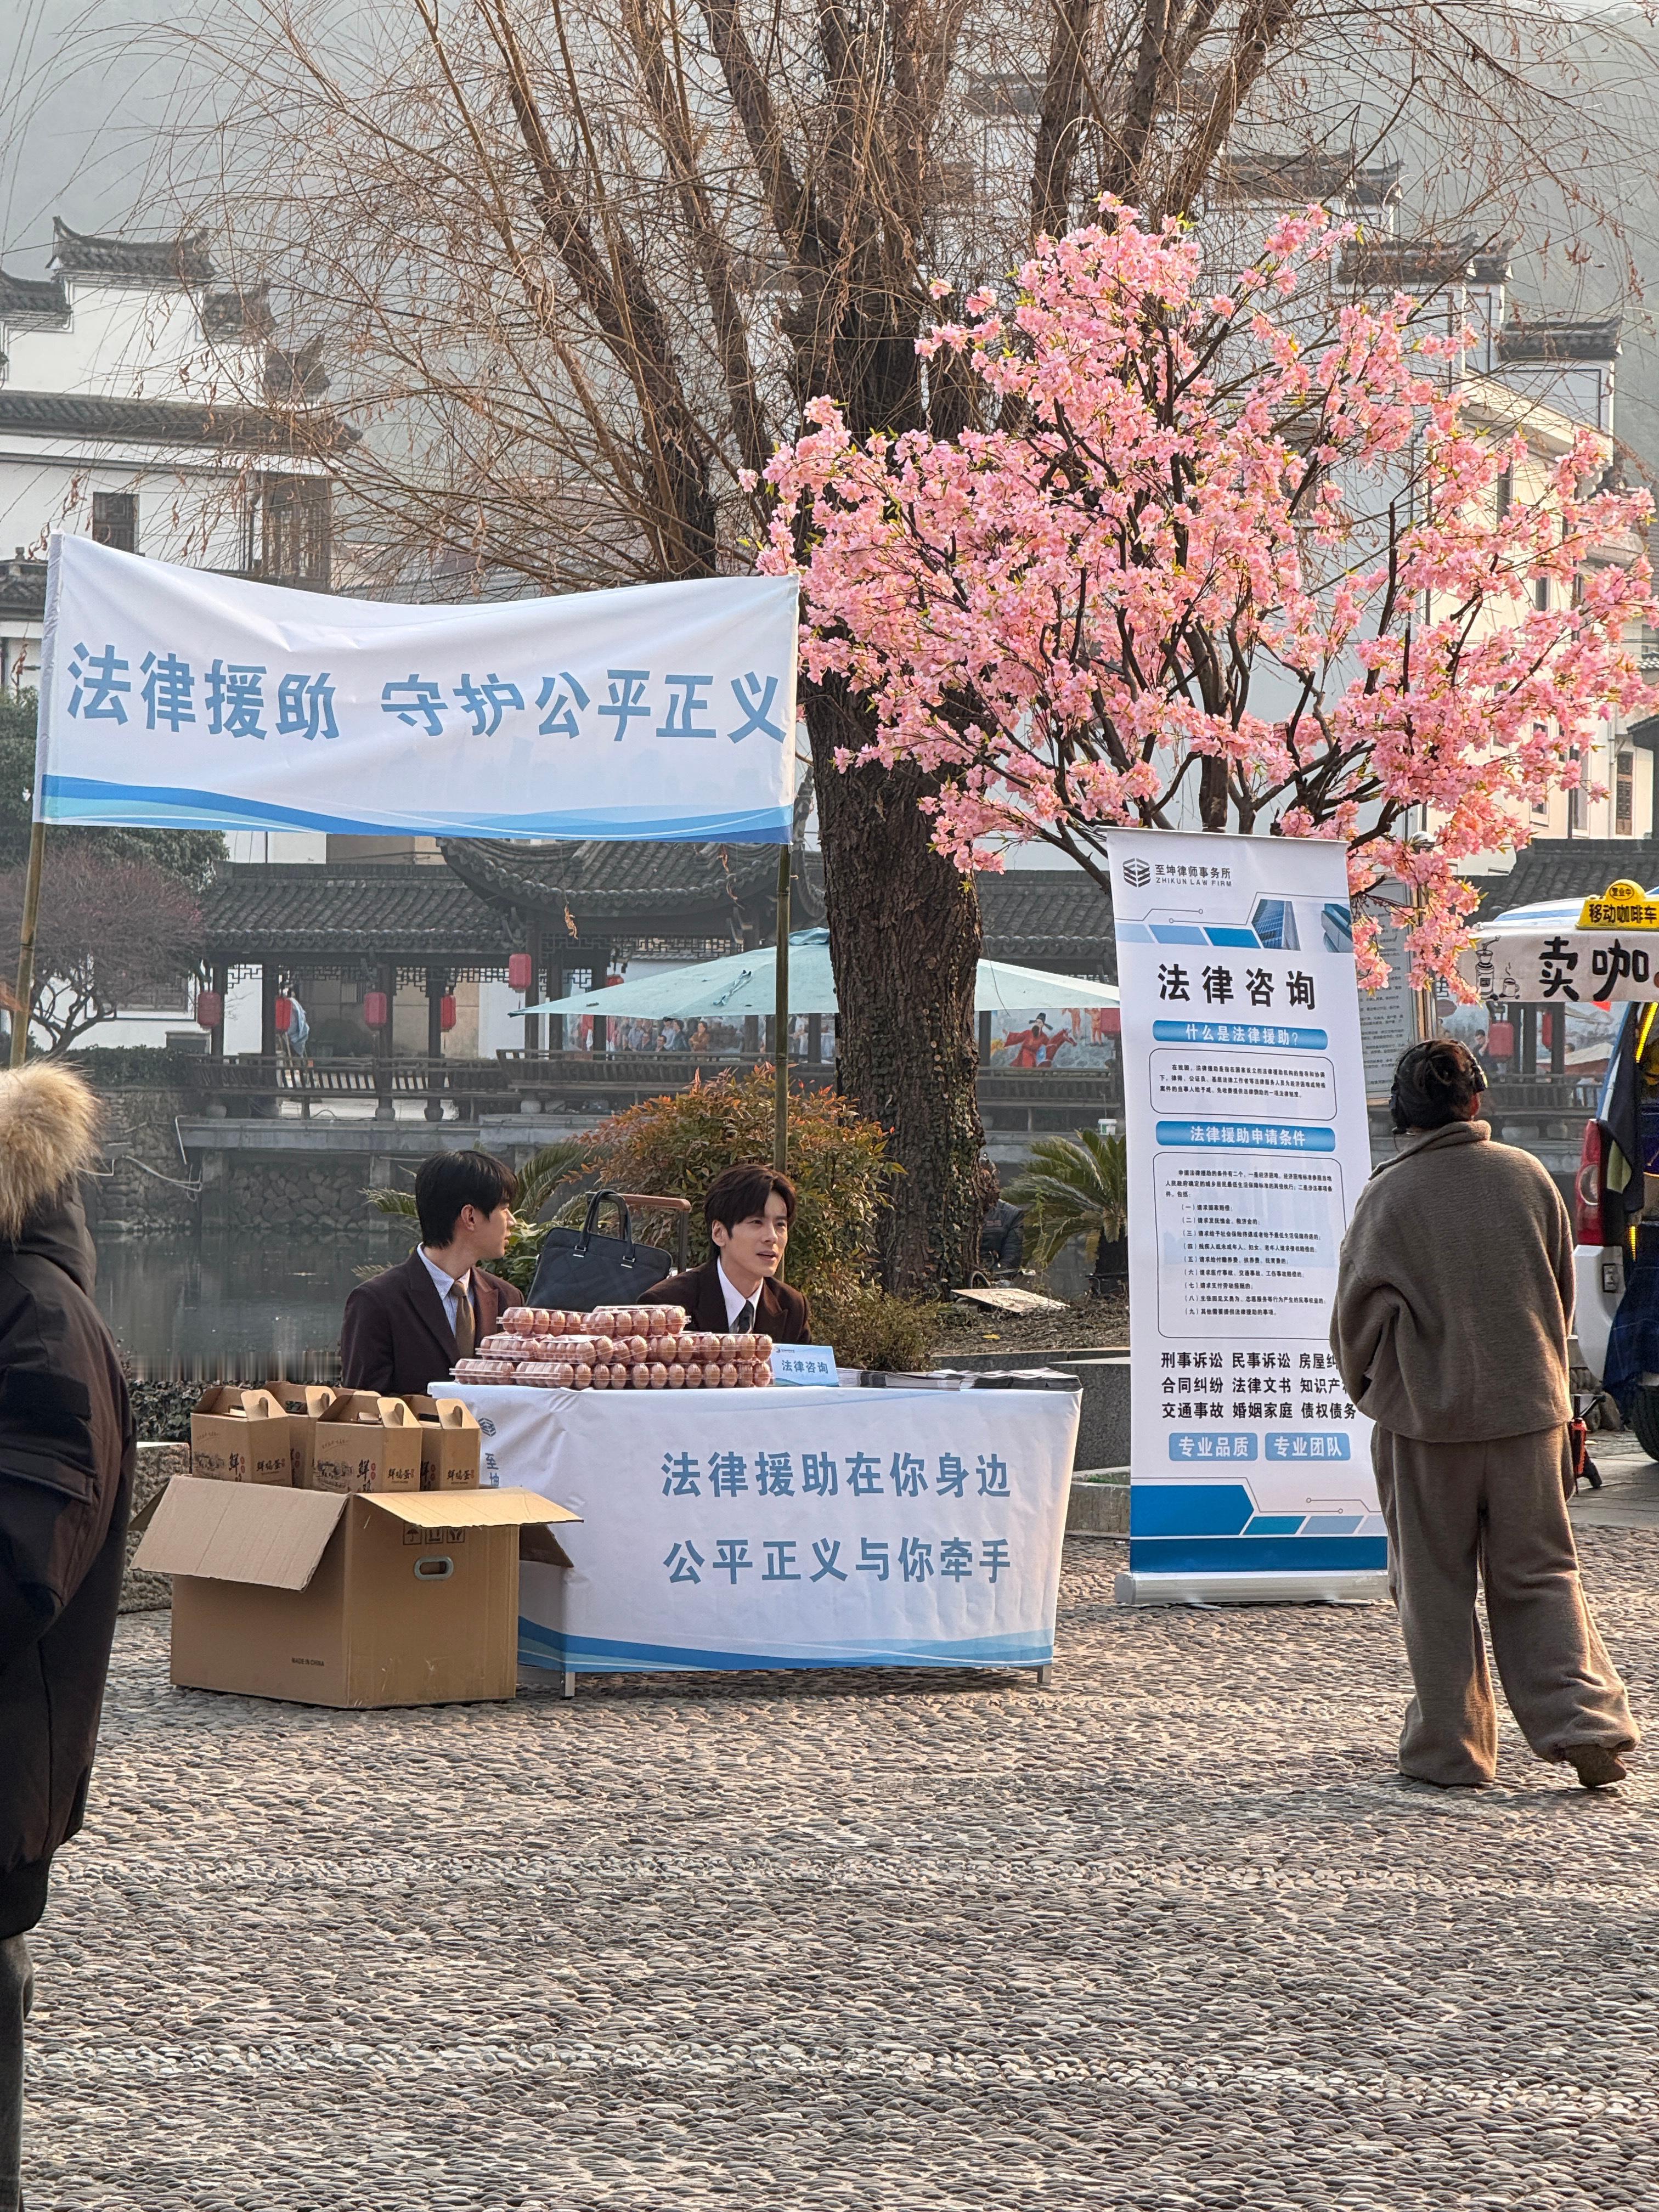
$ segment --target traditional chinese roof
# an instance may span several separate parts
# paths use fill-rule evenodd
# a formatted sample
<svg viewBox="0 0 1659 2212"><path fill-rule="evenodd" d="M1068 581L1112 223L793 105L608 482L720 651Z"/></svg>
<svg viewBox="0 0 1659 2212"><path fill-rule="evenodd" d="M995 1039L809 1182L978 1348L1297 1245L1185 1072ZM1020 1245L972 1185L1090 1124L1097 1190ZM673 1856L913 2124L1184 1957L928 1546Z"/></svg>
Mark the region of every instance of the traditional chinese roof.
<svg viewBox="0 0 1659 2212"><path fill-rule="evenodd" d="M356 436L336 418L319 412L298 422L277 413L238 406L0 389L0 431L93 441L120 441L150 445L190 446L253 452L326 451Z"/></svg>
<svg viewBox="0 0 1659 2212"><path fill-rule="evenodd" d="M696 936L744 943L745 932L770 922L778 857L775 847L595 841L514 844L452 838L441 843L447 866L483 897L514 908L568 936L589 940Z"/></svg>
<svg viewBox="0 0 1659 2212"><path fill-rule="evenodd" d="M224 343L248 342L270 338L275 331L275 319L269 303L269 282L264 280L248 288L207 293L201 304L201 319L204 334L209 340Z"/></svg>
<svg viewBox="0 0 1659 2212"><path fill-rule="evenodd" d="M0 562L0 623L9 618L40 621L44 619L47 566L44 561L8 559Z"/></svg>
<svg viewBox="0 0 1659 2212"><path fill-rule="evenodd" d="M1477 252L1471 263L1469 281L1478 288L1494 288L1506 285L1510 280L1516 240L1499 241Z"/></svg>
<svg viewBox="0 0 1659 2212"><path fill-rule="evenodd" d="M1214 189L1218 198L1243 202L1279 201L1297 205L1339 201L1352 206L1384 207L1400 201L1403 164L1396 161L1362 167L1335 155L1265 151L1235 155L1220 165Z"/></svg>
<svg viewBox="0 0 1659 2212"><path fill-rule="evenodd" d="M986 957L1064 973L1115 981L1117 971L1110 894L1078 868L1013 870L1001 875L981 874L975 878L981 905Z"/></svg>
<svg viewBox="0 0 1659 2212"><path fill-rule="evenodd" d="M297 348L288 350L271 344L266 350L264 380L265 397L272 405L284 407L310 404L319 400L328 389L330 380L322 365L323 341L319 337Z"/></svg>
<svg viewBox="0 0 1659 2212"><path fill-rule="evenodd" d="M21 278L0 269L0 319L13 321L27 319L59 321L66 319L70 312L67 294L61 277L56 276L45 279Z"/></svg>
<svg viewBox="0 0 1659 2212"><path fill-rule="evenodd" d="M66 275L192 286L210 283L216 274L207 249L208 233L204 230L160 241L77 233L55 216L52 267Z"/></svg>
<svg viewBox="0 0 1659 2212"><path fill-rule="evenodd" d="M1497 335L1498 360L1504 366L1574 362L1601 363L1614 362L1620 351L1621 317L1616 314L1605 318L1577 320L1510 321Z"/></svg>
<svg viewBox="0 0 1659 2212"><path fill-rule="evenodd" d="M480 899L447 869L433 866L231 864L219 874L201 897L206 957L234 967L270 961L286 967L362 961L500 965L523 944L523 933L510 913Z"/></svg>
<svg viewBox="0 0 1659 2212"><path fill-rule="evenodd" d="M1488 253L1474 233L1450 238L1385 239L1357 240L1343 251L1337 281L1358 289L1398 289L1425 294L1456 283L1476 281L1476 267Z"/></svg>
<svg viewBox="0 0 1659 2212"><path fill-rule="evenodd" d="M1483 894L1478 915L1483 921L1517 907L1597 895L1615 880L1632 880L1646 889L1659 886L1659 838L1618 840L1577 838L1573 839L1536 839L1517 854L1513 869L1506 875L1491 879Z"/></svg>

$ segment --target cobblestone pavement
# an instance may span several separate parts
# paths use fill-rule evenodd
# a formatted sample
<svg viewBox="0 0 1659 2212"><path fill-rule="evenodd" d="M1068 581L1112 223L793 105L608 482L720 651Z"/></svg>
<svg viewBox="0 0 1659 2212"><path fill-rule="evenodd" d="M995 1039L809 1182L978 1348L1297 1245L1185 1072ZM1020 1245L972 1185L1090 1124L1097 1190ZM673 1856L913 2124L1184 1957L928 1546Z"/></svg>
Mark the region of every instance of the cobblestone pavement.
<svg viewBox="0 0 1659 2212"><path fill-rule="evenodd" d="M36 1952L40 1977L31 2060L30 2212L399 2212L1017 2208L1639 2208L1659 2204L1654 2043L1659 1779L1590 1798L1506 1733L1499 1787L1447 1796L1400 1783L1390 1754L1406 1680L1388 1610L1115 1611L1116 1543L1070 1545L1054 1689L988 1678L781 1676L617 1681L508 1706L347 1716L169 1690L164 1613L124 1620L88 1837L65 1856ZM1582 1540L1605 1632L1650 1722L1658 1722L1659 1533L1590 1528Z"/></svg>

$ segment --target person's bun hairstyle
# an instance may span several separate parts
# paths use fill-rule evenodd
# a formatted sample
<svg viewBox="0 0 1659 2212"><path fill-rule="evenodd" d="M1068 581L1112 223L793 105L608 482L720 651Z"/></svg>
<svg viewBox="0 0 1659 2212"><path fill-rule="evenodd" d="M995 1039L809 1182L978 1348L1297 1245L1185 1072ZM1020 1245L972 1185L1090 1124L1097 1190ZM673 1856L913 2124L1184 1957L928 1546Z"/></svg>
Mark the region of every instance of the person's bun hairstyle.
<svg viewBox="0 0 1659 2212"><path fill-rule="evenodd" d="M1487 1085L1486 1075L1472 1053L1464 1046L1449 1039L1437 1038L1410 1047L1397 1062L1389 1101L1392 1126L1396 1133L1410 1130L1434 1130L1471 1117L1471 1107Z"/></svg>

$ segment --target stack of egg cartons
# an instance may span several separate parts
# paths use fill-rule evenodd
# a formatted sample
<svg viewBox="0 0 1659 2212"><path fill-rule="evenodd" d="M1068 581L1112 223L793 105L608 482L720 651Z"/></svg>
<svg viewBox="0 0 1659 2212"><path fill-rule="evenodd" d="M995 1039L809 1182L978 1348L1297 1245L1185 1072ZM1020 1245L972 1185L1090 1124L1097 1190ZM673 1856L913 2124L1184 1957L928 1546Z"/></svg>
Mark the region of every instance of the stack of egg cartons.
<svg viewBox="0 0 1659 2212"><path fill-rule="evenodd" d="M501 1314L500 1332L483 1339L474 1357L455 1364L455 1380L550 1389L693 1389L769 1387L773 1340L769 1335L691 1331L683 1309L665 1305L601 1307L586 1312L521 1306Z"/></svg>

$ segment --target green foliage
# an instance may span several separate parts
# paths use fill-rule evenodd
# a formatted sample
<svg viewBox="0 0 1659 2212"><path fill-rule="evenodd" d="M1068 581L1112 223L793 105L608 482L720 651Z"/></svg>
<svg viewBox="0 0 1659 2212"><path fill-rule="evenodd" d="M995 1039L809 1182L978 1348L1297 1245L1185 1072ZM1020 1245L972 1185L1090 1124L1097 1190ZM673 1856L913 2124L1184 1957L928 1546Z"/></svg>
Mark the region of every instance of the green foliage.
<svg viewBox="0 0 1659 2212"><path fill-rule="evenodd" d="M1076 1139L1043 1138L1034 1142L1030 1167L1006 1192L1011 1202L1028 1208L1027 1225L1035 1240L1031 1255L1037 1267L1047 1267L1074 1237L1085 1237L1091 1260L1103 1237L1111 1242L1124 1234L1127 1207L1125 1139L1085 1130Z"/></svg>
<svg viewBox="0 0 1659 2212"><path fill-rule="evenodd" d="M927 1371L932 1364L931 1341L938 1310L933 1300L893 1296L872 1280L842 1280L817 1297L812 1310L816 1334L833 1346L839 1365L907 1373Z"/></svg>
<svg viewBox="0 0 1659 2212"><path fill-rule="evenodd" d="M786 1277L817 1304L867 1281L874 1271L878 1212L896 1169L887 1156L885 1134L877 1122L860 1117L848 1103L825 1090L791 1090L789 1172L800 1196L786 1261ZM586 1164L612 1188L687 1199L694 1211L694 1260L708 1256L702 1227L702 1200L709 1184L724 1168L744 1162L771 1161L775 1094L773 1069L762 1065L741 1077L732 1073L625 1110L600 1124L587 1148ZM635 1223L636 1235L660 1244L672 1245L676 1231L671 1218L652 1213Z"/></svg>
<svg viewBox="0 0 1659 2212"><path fill-rule="evenodd" d="M49 840L47 866L52 851L80 845L98 859L146 861L199 893L227 856L224 839L219 833L102 828L58 830ZM0 692L0 868L22 865L27 859L32 815L36 744L37 694Z"/></svg>
<svg viewBox="0 0 1659 2212"><path fill-rule="evenodd" d="M542 1147L517 1173L517 1192L514 1202L515 1224L503 1259L491 1263L489 1272L501 1275L523 1294L527 1294L534 1277L543 1243L557 1214L540 1218L556 1195L580 1173L586 1148L581 1143L565 1141ZM417 1220L414 1190L393 1187L368 1188L363 1193L372 1208L383 1216ZM367 1280L383 1271L380 1266L369 1266L356 1271Z"/></svg>

